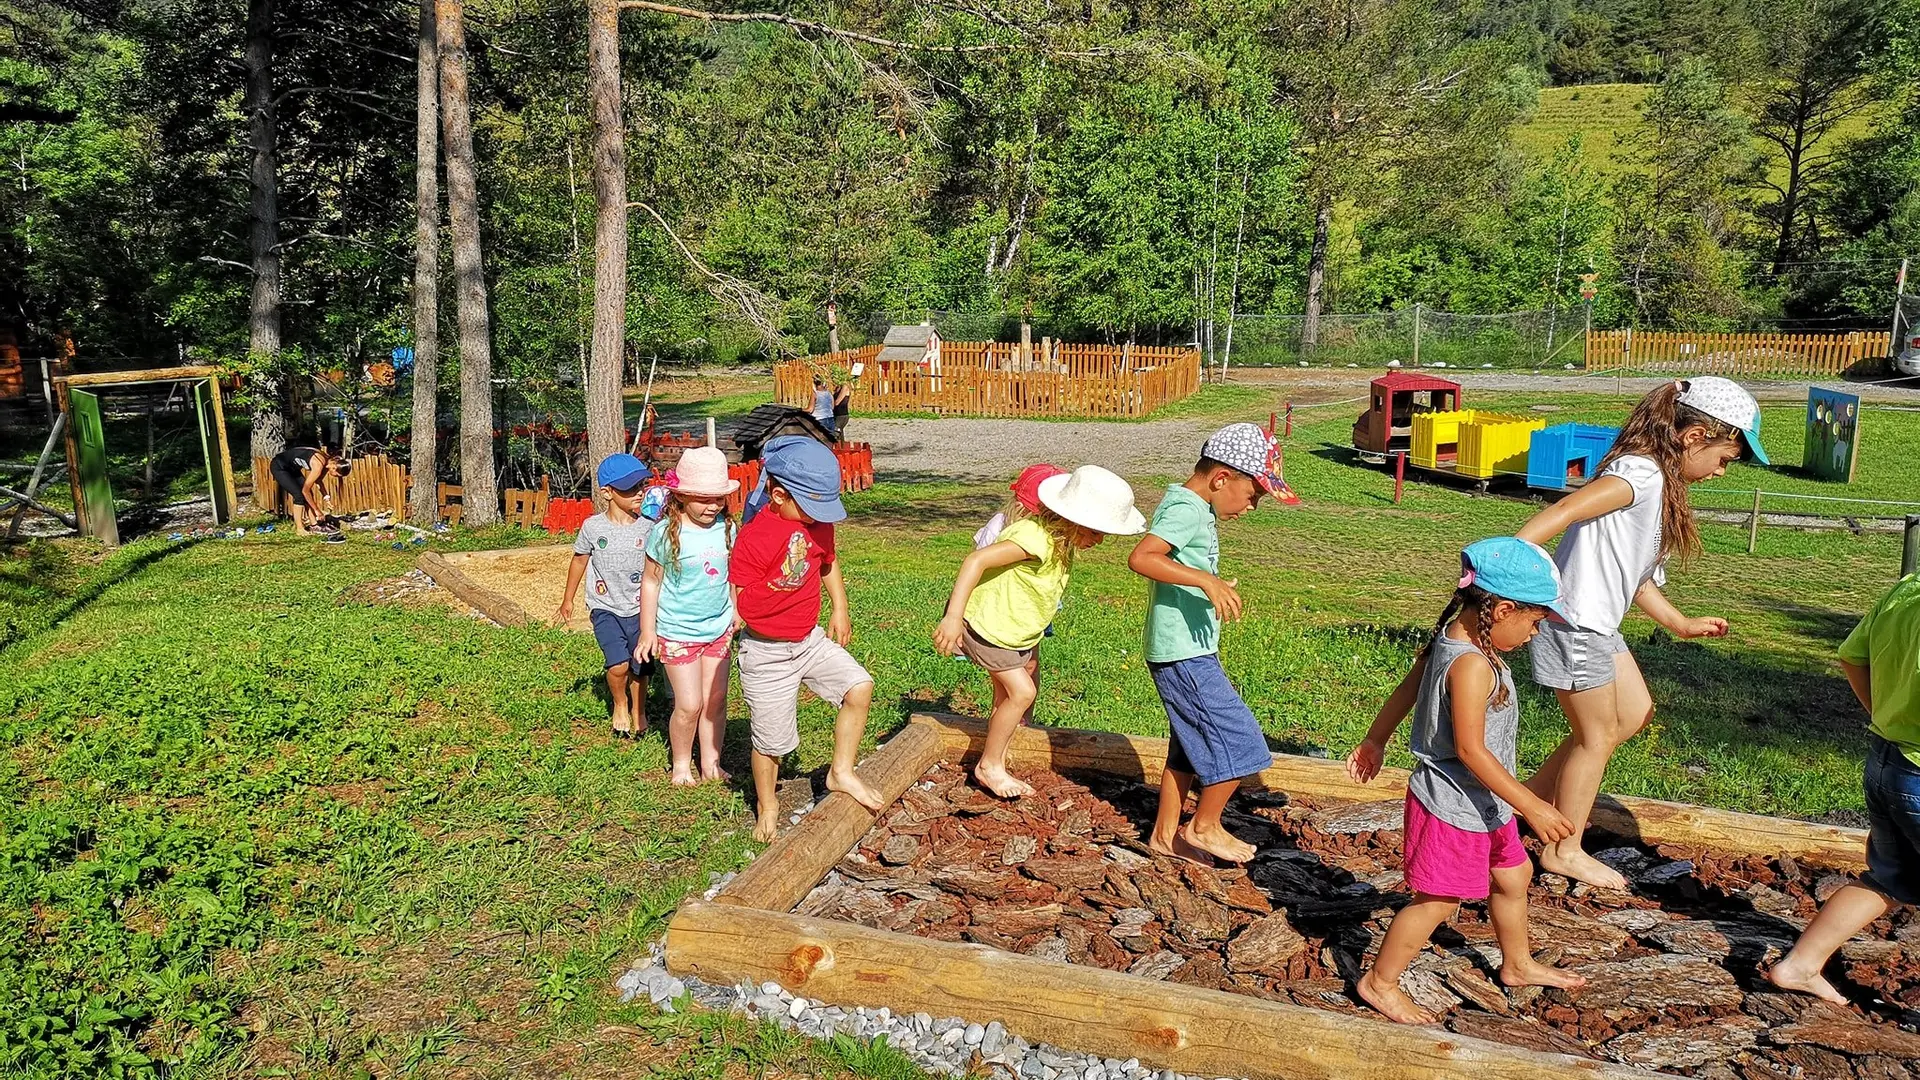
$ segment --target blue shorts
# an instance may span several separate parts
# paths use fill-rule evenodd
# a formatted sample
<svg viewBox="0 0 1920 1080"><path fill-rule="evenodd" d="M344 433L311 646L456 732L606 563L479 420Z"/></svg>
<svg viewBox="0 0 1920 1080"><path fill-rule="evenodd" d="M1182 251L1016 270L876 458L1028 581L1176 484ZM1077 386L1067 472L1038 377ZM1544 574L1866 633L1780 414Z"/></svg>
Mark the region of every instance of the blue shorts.
<svg viewBox="0 0 1920 1080"><path fill-rule="evenodd" d="M622 616L603 609L590 608L589 613L593 634L602 651L606 669L632 663L635 649L639 638L639 615ZM643 674L650 671L653 661L631 667L630 674Z"/></svg>
<svg viewBox="0 0 1920 1080"><path fill-rule="evenodd" d="M1272 756L1257 720L1226 676L1217 654L1209 654L1178 661L1147 664L1168 716L1171 734L1167 766L1175 771L1194 774L1202 785L1210 785L1259 773L1272 765Z"/></svg>
<svg viewBox="0 0 1920 1080"><path fill-rule="evenodd" d="M1867 870L1862 882L1902 904L1920 903L1920 771L1893 743L1873 734L1864 769L1864 792L1870 823L1867 845Z"/></svg>

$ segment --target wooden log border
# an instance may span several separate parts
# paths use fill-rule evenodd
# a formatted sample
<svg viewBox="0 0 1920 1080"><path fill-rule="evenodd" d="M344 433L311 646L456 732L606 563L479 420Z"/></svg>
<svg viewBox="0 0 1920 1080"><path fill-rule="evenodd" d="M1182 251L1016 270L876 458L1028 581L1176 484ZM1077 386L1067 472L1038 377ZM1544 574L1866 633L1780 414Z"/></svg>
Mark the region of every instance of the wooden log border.
<svg viewBox="0 0 1920 1080"><path fill-rule="evenodd" d="M1593 810L1592 825L1641 843L1694 845L1741 855L1772 857L1787 854L1847 872L1864 870L1865 830L1735 812L1660 800L1602 795ZM1157 785L1166 760L1167 740L1095 731L1027 727L1017 730L1010 753L1017 764L1040 763L1061 772L1095 772ZM1403 799L1408 773L1386 768L1371 785L1357 785L1347 778L1344 762L1277 753L1270 768L1243 781L1243 787L1349 802ZM951 754L976 757L985 734L985 721L944 714L917 714L915 718L938 726Z"/></svg>
<svg viewBox="0 0 1920 1080"><path fill-rule="evenodd" d="M429 551L421 554L416 565L439 585L502 626L525 626L532 622L527 613L514 601L492 590L484 588L460 571L439 553Z"/></svg>
<svg viewBox="0 0 1920 1080"><path fill-rule="evenodd" d="M665 948L670 971L721 985L772 980L800 995L847 1007L861 1005L983 1021L995 1019L1024 1039L1197 1075L1279 1080L1563 1080L1569 1076L1616 1080L1647 1080L1660 1074L1595 1060L1542 1052L1374 1019L1009 953L981 945L943 942L831 920L695 900L682 905L669 925Z"/></svg>

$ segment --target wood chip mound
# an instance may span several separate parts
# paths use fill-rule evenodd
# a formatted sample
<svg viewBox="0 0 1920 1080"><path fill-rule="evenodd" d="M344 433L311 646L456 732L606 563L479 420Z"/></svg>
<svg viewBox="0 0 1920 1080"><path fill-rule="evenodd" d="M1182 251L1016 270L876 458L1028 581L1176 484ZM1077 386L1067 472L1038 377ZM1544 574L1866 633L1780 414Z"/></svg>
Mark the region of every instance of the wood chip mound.
<svg viewBox="0 0 1920 1080"><path fill-rule="evenodd" d="M1009 803L982 792L956 763L942 761L911 787L797 909L800 913L1336 1011L1366 1012L1351 990L1402 903L1400 802L1319 806L1273 793L1237 795L1224 822L1261 851L1247 867L1209 868L1154 855L1145 844L1158 794L1144 785L1098 778L1083 784L1049 771L1016 769L1036 794ZM1791 859L1741 858L1695 849L1610 843L1590 833L1590 850L1635 882L1633 893L1604 892L1541 874L1531 890L1530 943L1538 959L1579 970L1590 982L1578 992L1502 987L1497 978L1502 956L1483 904L1467 904L1408 970L1403 989L1461 1035L1721 1080L1920 1080L1920 1037L1900 1027L1903 1010L1920 1005L1920 921L1904 909L1846 946L1840 958L1858 1005L1847 1009L1772 989L1758 974L1782 954L1844 876Z"/></svg>

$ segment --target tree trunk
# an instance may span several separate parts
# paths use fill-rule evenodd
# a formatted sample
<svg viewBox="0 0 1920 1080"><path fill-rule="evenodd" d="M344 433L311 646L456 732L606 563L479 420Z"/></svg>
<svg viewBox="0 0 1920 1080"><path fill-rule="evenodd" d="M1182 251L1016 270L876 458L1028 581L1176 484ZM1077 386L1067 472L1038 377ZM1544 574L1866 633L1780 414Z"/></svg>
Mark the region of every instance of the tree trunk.
<svg viewBox="0 0 1920 1080"><path fill-rule="evenodd" d="M420 0L418 35L416 119L416 245L413 286L414 349L409 515L418 525L429 526L437 521L438 432L438 270L439 266L438 103L439 54L434 0Z"/></svg>
<svg viewBox="0 0 1920 1080"><path fill-rule="evenodd" d="M440 92L461 361L461 427L459 441L463 525L493 524L501 520L500 499L495 473L490 332L480 233L479 207L468 94L468 56L464 37L463 0L436 0L437 33L441 56Z"/></svg>
<svg viewBox="0 0 1920 1080"><path fill-rule="evenodd" d="M592 165L596 195L594 317L585 397L588 429L588 456L590 464L624 449L621 387L624 357L628 246L626 165L619 60L619 6L617 0L588 0L589 99L591 103L594 140Z"/></svg>
<svg viewBox="0 0 1920 1080"><path fill-rule="evenodd" d="M1787 175L1780 206L1780 219L1773 270L1776 275L1784 272L1793 250L1794 224L1801 200L1808 136L1807 106L1802 99L1796 112L1789 145L1785 146L1787 159Z"/></svg>
<svg viewBox="0 0 1920 1080"><path fill-rule="evenodd" d="M1322 193L1316 215L1314 232L1308 268L1308 279L1301 339L1302 348L1310 348L1318 345L1326 266L1328 257L1330 227L1333 213L1331 193Z"/></svg>
<svg viewBox="0 0 1920 1080"><path fill-rule="evenodd" d="M245 107L249 119L252 156L250 171L251 202L250 242L253 283L249 322L249 392L251 399L251 457L270 458L285 448L288 427L281 353L281 263L278 243L277 168L277 123L272 81L275 11L275 0L249 0L244 60L247 73ZM270 478L255 477L256 486Z"/></svg>

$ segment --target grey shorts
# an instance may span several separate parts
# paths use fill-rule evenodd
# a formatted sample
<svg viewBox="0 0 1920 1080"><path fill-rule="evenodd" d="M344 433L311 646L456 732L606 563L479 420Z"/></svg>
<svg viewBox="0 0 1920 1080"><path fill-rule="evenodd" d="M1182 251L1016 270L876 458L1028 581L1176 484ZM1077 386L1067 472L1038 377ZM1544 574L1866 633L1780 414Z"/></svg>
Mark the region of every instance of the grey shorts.
<svg viewBox="0 0 1920 1080"><path fill-rule="evenodd" d="M749 708L752 750L771 757L782 757L800 747L797 721L799 688L804 685L837 707L853 689L873 681L869 673L845 650L816 627L806 639L797 642L775 641L743 633L737 647L743 695Z"/></svg>
<svg viewBox="0 0 1920 1080"><path fill-rule="evenodd" d="M984 639L968 623L965 627L961 645L962 655L989 673L1025 667L1033 660L1036 647L1020 650L1007 648Z"/></svg>
<svg viewBox="0 0 1920 1080"><path fill-rule="evenodd" d="M1556 622L1542 622L1530 645L1534 681L1540 685L1559 690L1580 691L1608 685L1616 679L1614 656L1630 651L1625 640L1619 633L1606 633L1583 629Z"/></svg>

